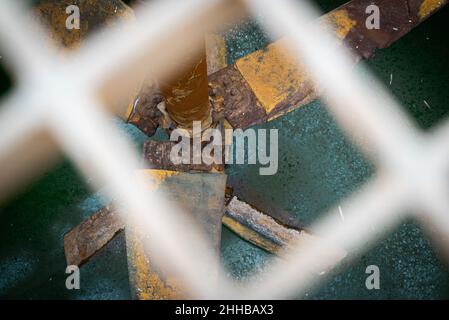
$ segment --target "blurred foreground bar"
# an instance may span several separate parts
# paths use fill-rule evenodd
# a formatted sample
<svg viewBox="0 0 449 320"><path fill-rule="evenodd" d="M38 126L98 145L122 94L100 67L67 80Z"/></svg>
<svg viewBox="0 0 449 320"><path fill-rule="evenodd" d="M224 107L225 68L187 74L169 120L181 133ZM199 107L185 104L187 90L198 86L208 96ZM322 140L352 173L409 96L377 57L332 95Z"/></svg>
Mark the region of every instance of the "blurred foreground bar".
<svg viewBox="0 0 449 320"><path fill-rule="evenodd" d="M156 183L156 191L167 198L184 213L193 217L204 230L209 238L209 243L215 248L218 258L221 239L221 224L225 201L224 199L226 183L226 176L222 174L200 173L193 174L162 170L144 170L139 173L154 179ZM127 226L125 230L131 291L134 298L145 300L175 299L188 298L187 294L183 287L182 280L156 267L151 256L144 248L144 241L151 241L151 235L137 226ZM216 265L210 265L210 275L204 275L206 281L213 281L212 277L218 273L218 260Z"/></svg>

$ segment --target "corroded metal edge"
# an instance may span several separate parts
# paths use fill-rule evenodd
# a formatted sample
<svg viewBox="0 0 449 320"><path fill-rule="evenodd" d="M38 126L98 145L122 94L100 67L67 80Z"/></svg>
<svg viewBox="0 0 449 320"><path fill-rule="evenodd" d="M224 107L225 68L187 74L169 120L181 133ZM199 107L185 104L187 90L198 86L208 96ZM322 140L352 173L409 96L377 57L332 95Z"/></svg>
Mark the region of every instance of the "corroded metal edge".
<svg viewBox="0 0 449 320"><path fill-rule="evenodd" d="M80 266L110 241L125 227L117 212L111 207L107 206L99 210L86 220L81 223L64 235L64 248L67 264Z"/></svg>
<svg viewBox="0 0 449 320"><path fill-rule="evenodd" d="M325 248L326 261L324 265L316 265L313 271L317 273L327 272L340 262L347 256L347 252L343 249L333 244L326 243L320 238L304 230L300 230L284 226L267 214L257 210L249 204L240 200L235 196L226 207L225 215L223 219L223 223L242 238L268 251L281 257L286 257L288 252L292 249L306 249L307 247L318 248L318 247Z"/></svg>

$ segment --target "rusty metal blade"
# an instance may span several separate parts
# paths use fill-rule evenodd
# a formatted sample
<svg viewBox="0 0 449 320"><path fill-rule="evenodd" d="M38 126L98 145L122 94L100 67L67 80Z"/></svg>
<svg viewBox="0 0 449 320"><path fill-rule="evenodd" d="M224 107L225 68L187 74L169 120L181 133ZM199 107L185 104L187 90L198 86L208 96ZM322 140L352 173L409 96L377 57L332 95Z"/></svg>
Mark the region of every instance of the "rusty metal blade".
<svg viewBox="0 0 449 320"><path fill-rule="evenodd" d="M112 207L108 206L99 210L90 217L64 235L64 248L67 264L68 265L75 265L79 266L86 262L92 256L114 238L117 233L124 229L124 222L119 217L119 215Z"/></svg>
<svg viewBox="0 0 449 320"><path fill-rule="evenodd" d="M308 74L305 66L290 56L288 48L288 38L283 38L271 44L266 48L259 50L239 59L233 64L209 76L209 84L214 118L221 116L227 119L233 128L244 128L269 121L298 108L318 98L320 94L319 84L314 83ZM317 23L327 22L333 29L336 41L346 45L354 54L354 64L361 60L372 57L378 49L382 49L387 47L409 32L434 13L447 4L447 0L353 0L323 16ZM370 5L376 5L380 8L381 16L381 28L369 30L366 26L367 15L366 8Z"/></svg>

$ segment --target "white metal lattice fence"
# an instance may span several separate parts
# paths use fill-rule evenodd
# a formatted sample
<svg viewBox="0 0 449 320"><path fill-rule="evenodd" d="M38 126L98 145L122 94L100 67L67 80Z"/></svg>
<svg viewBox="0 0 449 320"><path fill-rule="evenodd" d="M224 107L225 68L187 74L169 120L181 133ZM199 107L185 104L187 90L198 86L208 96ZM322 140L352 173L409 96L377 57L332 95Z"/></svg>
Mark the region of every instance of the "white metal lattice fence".
<svg viewBox="0 0 449 320"><path fill-rule="evenodd" d="M92 179L98 187L105 183L112 186L110 195L121 204L121 211L129 223L137 223L147 229L152 238L146 244L154 253L158 263L183 276L193 296L200 298L277 298L304 291L319 280L319 276L310 271L324 260L325 242L337 244L351 252L365 250L383 233L387 232L411 215L419 219L439 246L448 253L449 239L449 206L447 173L449 168L449 148L445 147L449 136L449 121L428 133L420 132L391 96L376 82L369 84L352 71L349 55L344 48L337 47L323 29L309 23L317 14L307 2L287 0L243 0L251 12L264 14L263 22L272 34L287 34L291 42L291 47L306 64L315 80L323 87L330 111L345 130L375 162L377 169L376 177L345 202L345 222L338 221L337 207L310 228L324 239L324 243L293 249L287 259L275 263L256 281L244 286L233 283L220 272L219 281L213 284L204 282L203 277L214 254L195 225L169 205L167 200L154 197L133 174L131 168L137 168L138 159L130 144L110 122L93 90L111 76L111 71L122 65L124 60L135 62L156 76L168 71L169 61L175 56L164 53L177 51L172 48L194 42L202 36L205 29L222 22L216 8L232 2L213 0L161 0L139 9L139 23L124 24L88 41L81 51L69 59L61 59L52 48L46 49L42 44L46 33L26 17L25 11L17 1L0 1L0 41L5 62L11 66L18 80L16 88L0 105L0 159L8 156L29 138L36 138L36 131L41 128L47 129L65 152L76 164L87 179ZM189 35L179 35L179 43L168 43L163 39L187 19L193 20ZM25 144L15 155L19 156L34 149ZM129 67L129 75L133 76L140 70Z"/></svg>

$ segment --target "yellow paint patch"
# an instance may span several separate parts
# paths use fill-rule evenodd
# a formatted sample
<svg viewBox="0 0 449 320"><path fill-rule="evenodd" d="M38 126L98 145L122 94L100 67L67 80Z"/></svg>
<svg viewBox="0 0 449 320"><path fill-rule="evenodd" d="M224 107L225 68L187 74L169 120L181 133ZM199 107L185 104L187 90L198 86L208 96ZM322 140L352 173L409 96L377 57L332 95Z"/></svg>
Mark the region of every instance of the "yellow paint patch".
<svg viewBox="0 0 449 320"><path fill-rule="evenodd" d="M271 112L279 103L283 101L290 95L295 93L298 89L308 78L307 74L298 63L297 60L293 59L288 53L288 39L282 39L270 45L264 50L257 51L243 58L239 59L236 63L238 69L247 82L267 113Z"/></svg>
<svg viewBox="0 0 449 320"><path fill-rule="evenodd" d="M158 272L158 270L153 270L154 267L148 259L144 249L142 239L144 234L139 230L135 230L132 234L128 232L127 234L128 240L128 255L133 269L132 274L134 276L129 279L133 282L134 287L140 289L136 292L138 300L156 300L179 299L183 297L180 281L166 275L162 277Z"/></svg>
<svg viewBox="0 0 449 320"><path fill-rule="evenodd" d="M128 229L133 229L127 231L128 254L133 270L131 279L134 283L134 287L140 289L137 293L137 298L141 300L179 299L181 296L180 281L166 275L161 276L160 270L156 270L149 259L143 246L143 238L145 238L145 232L136 226L127 226ZM150 169L145 170L140 170L136 171L137 177L143 177L147 182L147 178L151 179L152 185L148 184L150 190L157 190L163 181L170 177L179 175L179 172L173 171Z"/></svg>
<svg viewBox="0 0 449 320"><path fill-rule="evenodd" d="M151 191L152 190L156 190L162 182L166 180L168 178L174 176L181 174L180 173L176 171L172 171L155 169L148 169L144 170L137 170L137 176L140 177L147 178L151 179L152 184L147 184Z"/></svg>
<svg viewBox="0 0 449 320"><path fill-rule="evenodd" d="M264 50L260 50L238 60L236 63L237 68L248 83L250 87L267 113L270 113L277 105L293 95L310 79L304 67L298 60L293 58L288 52L288 39L284 38L270 45ZM343 40L352 28L358 23L350 18L346 10L336 10L326 15L323 19L328 22L334 31L338 40Z"/></svg>
<svg viewBox="0 0 449 320"><path fill-rule="evenodd" d="M419 13L418 14L420 19L423 19L427 17L431 14L436 10L446 3L446 0L424 0L420 7Z"/></svg>

